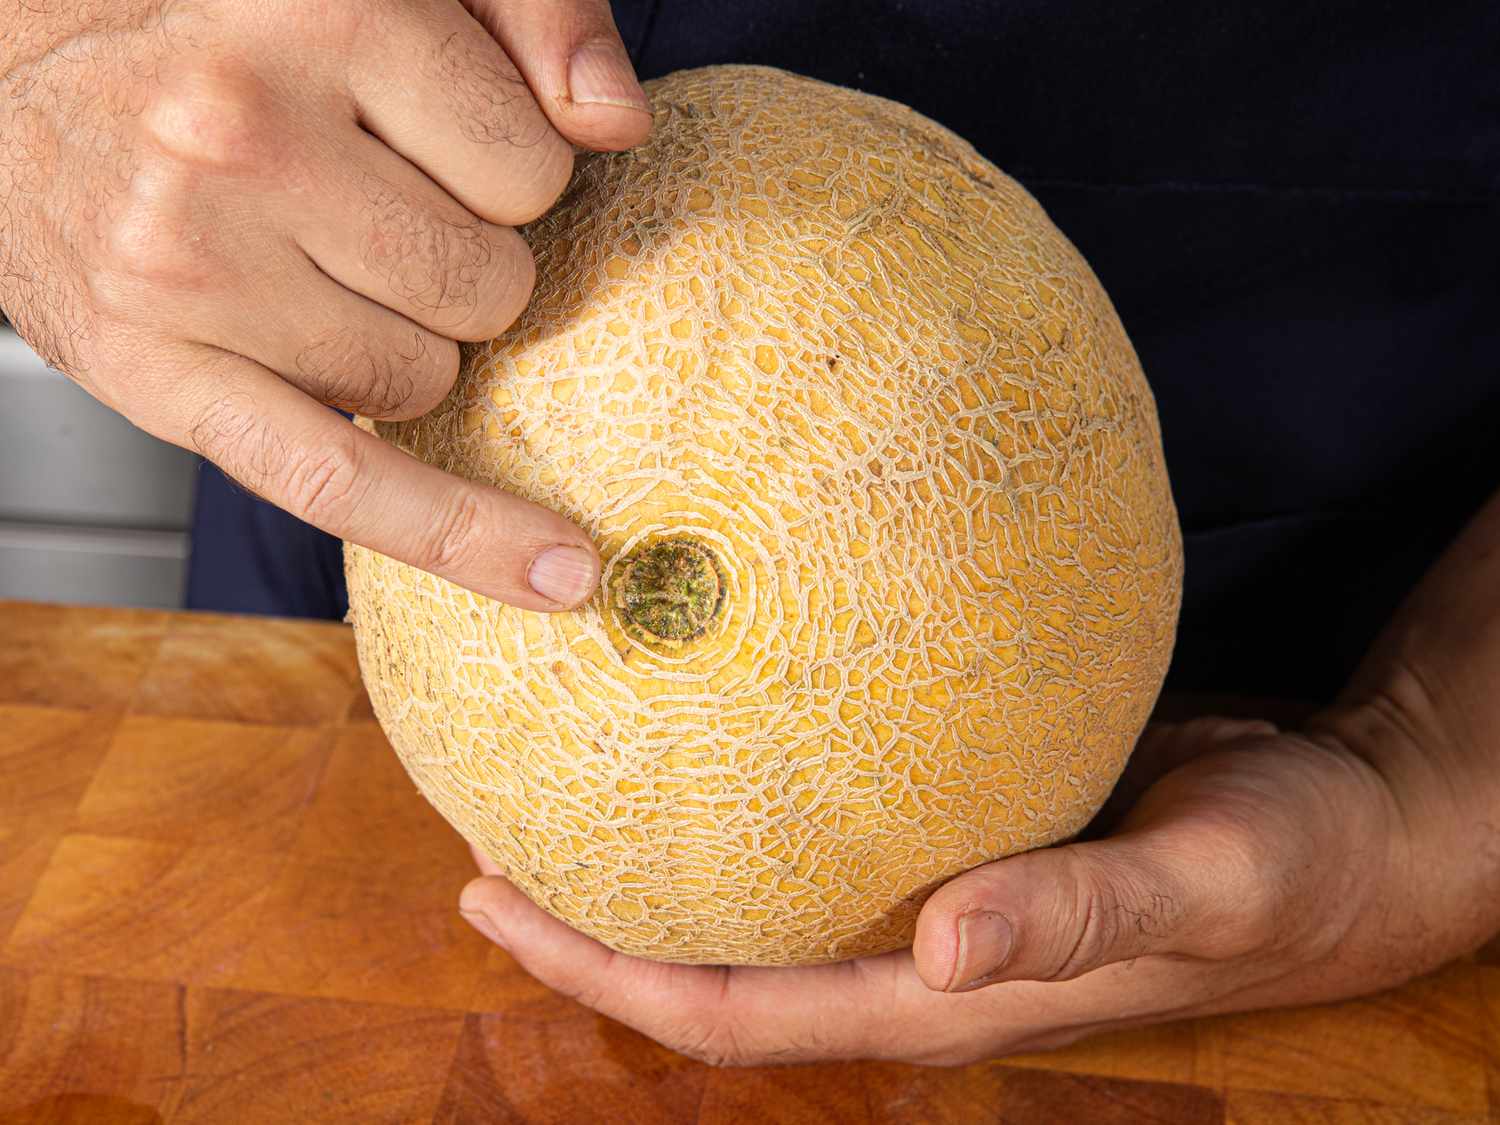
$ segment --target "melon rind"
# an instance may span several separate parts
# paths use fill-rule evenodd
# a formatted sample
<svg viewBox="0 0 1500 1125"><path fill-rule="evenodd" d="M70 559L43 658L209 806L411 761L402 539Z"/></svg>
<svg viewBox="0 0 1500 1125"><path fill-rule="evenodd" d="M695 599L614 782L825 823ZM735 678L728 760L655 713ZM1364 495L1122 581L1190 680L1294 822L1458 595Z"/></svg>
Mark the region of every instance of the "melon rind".
<svg viewBox="0 0 1500 1125"><path fill-rule="evenodd" d="M895 103L762 67L711 67L650 82L655 132L634 152L584 155L560 205L524 231L537 259L537 291L521 319L497 341L465 348L460 380L440 407L416 421L362 424L409 453L463 477L504 487L560 511L589 530L606 561L601 591L579 611L550 615L517 610L354 544L345 547L352 620L373 710L420 791L541 907L618 951L674 962L810 965L909 945L918 907L936 885L973 865L1068 838L1087 823L1113 787L1156 699L1170 655L1181 594L1181 543L1151 394L1129 340L1096 277L1029 194L946 129ZM610 576L631 552L676 535L706 546L723 570L724 602L711 630L680 644L657 644L621 619Z"/></svg>

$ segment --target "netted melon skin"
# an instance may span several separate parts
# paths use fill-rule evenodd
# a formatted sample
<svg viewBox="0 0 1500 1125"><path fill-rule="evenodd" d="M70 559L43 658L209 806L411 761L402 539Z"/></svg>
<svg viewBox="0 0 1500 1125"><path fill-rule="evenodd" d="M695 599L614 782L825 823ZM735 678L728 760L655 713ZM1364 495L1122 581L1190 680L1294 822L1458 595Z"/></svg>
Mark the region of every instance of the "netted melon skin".
<svg viewBox="0 0 1500 1125"><path fill-rule="evenodd" d="M796 965L874 954L910 944L917 910L935 885L973 865L1068 838L1088 821L1111 790L1154 703L1170 656L1180 598L1181 548L1152 397L1121 323L1091 270L1028 194L946 129L893 102L763 68L719 67L678 73L648 85L657 115L652 139L632 153L585 155L561 204L527 230L539 277L530 308L501 339L466 349L460 380L442 406L415 422L363 424L418 458L541 501L589 529L606 561L601 591L580 611L554 615L520 612L354 544L345 549L358 656L375 713L420 791L545 910L619 951L672 962ZM627 627L612 580L631 551L673 535L708 546L724 569L723 614L702 637L666 645Z"/></svg>

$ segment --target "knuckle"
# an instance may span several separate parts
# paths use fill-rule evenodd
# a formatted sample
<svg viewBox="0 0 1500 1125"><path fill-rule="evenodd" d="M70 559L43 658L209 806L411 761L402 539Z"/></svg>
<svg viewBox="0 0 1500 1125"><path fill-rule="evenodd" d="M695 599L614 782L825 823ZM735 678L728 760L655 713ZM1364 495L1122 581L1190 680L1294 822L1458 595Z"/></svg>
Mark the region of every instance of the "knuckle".
<svg viewBox="0 0 1500 1125"><path fill-rule="evenodd" d="M457 379L459 362L457 344L419 330L414 330L382 357L377 386L383 391L372 406L381 412L371 416L392 420L402 420L419 417L429 412L445 399Z"/></svg>
<svg viewBox="0 0 1500 1125"><path fill-rule="evenodd" d="M361 264L424 324L460 339L488 339L509 325L524 309L535 283L535 265L528 245L514 230L489 226L467 212L444 213L416 204L397 188L374 175L366 175L362 188L370 219L360 250Z"/></svg>
<svg viewBox="0 0 1500 1125"><path fill-rule="evenodd" d="M268 425L247 393L235 392L215 400L196 417L189 429L189 443L193 449L254 491L264 493L284 470L288 458L284 441Z"/></svg>
<svg viewBox="0 0 1500 1125"><path fill-rule="evenodd" d="M1047 980L1071 980L1108 960L1130 934L1128 930L1159 937L1166 930L1173 905L1166 896L1150 894L1127 900L1112 880L1100 877L1080 860L1075 859L1074 892L1071 900L1066 900L1059 906L1065 916L1054 932L1072 936L1070 942L1058 948Z"/></svg>
<svg viewBox="0 0 1500 1125"><path fill-rule="evenodd" d="M1109 893L1090 890L1085 892L1075 907L1075 922L1071 930L1076 936L1071 946L1062 951L1062 955L1047 980L1065 980L1074 978L1097 964L1115 944L1120 931L1121 914L1117 903Z"/></svg>
<svg viewBox="0 0 1500 1125"><path fill-rule="evenodd" d="M550 130L535 104L524 78L497 44L487 36L466 30L447 33L435 44L432 68L440 86L445 90L463 137L478 144L502 144L516 148L531 148L543 143Z"/></svg>
<svg viewBox="0 0 1500 1125"><path fill-rule="evenodd" d="M429 343L429 334L416 329L387 348L372 348L365 335L343 326L307 342L294 360L303 385L325 404L381 420L401 420L422 415L439 403L452 385L457 373L456 346L448 342Z"/></svg>
<svg viewBox="0 0 1500 1125"><path fill-rule="evenodd" d="M382 280L400 301L420 311L428 324L460 324L471 317L478 303L478 290L494 263L495 249L482 223L471 215L444 216L414 203L399 190L375 175L366 175L362 188L370 218L361 246L361 261L371 275Z"/></svg>
<svg viewBox="0 0 1500 1125"><path fill-rule="evenodd" d="M459 569L469 562L482 544L485 525L484 506L478 494L470 488L461 490L435 525L435 530L417 561L419 567L430 572L445 573Z"/></svg>
<svg viewBox="0 0 1500 1125"><path fill-rule="evenodd" d="M212 169L254 172L273 164L274 149L280 148L270 123L266 94L259 80L245 70L225 64L210 66L200 64L173 75L163 82L144 113L142 123L159 150L186 164Z"/></svg>
<svg viewBox="0 0 1500 1125"><path fill-rule="evenodd" d="M330 406L374 415L376 406L399 406L403 400L402 388L389 384L381 386L375 355L350 329L338 328L309 340L297 353L295 365L303 385L320 401Z"/></svg>
<svg viewBox="0 0 1500 1125"><path fill-rule="evenodd" d="M95 238L99 269L89 273L89 296L101 311L139 313L143 287L180 291L205 291L217 284L220 273L215 260L210 229L200 221L193 200L193 173L163 156L145 156L140 158L134 174L105 210Z"/></svg>
<svg viewBox="0 0 1500 1125"><path fill-rule="evenodd" d="M345 522L356 508L367 485L365 475L361 470L360 444L352 430L346 436L338 438L293 460L284 486L288 506L308 522L320 527L337 526Z"/></svg>
<svg viewBox="0 0 1500 1125"><path fill-rule="evenodd" d="M228 459L227 454L237 448L245 435L255 424L256 420L245 397L240 395L227 395L213 402L197 416L189 428L189 439L193 449L209 460L219 463Z"/></svg>
<svg viewBox="0 0 1500 1125"><path fill-rule="evenodd" d="M190 177L160 161L144 161L126 190L109 210L109 219L101 230L103 275L91 278L92 296L106 312L139 304L139 284L178 290L201 290L209 286L217 274L209 248L211 241L194 218Z"/></svg>

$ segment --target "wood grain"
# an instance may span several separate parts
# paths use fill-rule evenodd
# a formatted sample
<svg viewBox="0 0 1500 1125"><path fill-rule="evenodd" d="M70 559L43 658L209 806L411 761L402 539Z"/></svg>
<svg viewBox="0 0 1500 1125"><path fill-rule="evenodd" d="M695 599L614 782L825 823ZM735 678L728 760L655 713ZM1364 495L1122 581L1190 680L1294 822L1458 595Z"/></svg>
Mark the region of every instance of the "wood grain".
<svg viewBox="0 0 1500 1125"><path fill-rule="evenodd" d="M1199 1036L1193 1022L1180 1022L1124 1033L1108 1033L1048 1052L1016 1056L1006 1059L1007 1065L1084 1074L1192 1085L1200 1080Z"/></svg>
<svg viewBox="0 0 1500 1125"><path fill-rule="evenodd" d="M225 982L255 942L260 907L284 861L276 856L221 847L181 845L131 837L68 834L59 842L0 954L0 965L43 970L196 983Z"/></svg>
<svg viewBox="0 0 1500 1125"><path fill-rule="evenodd" d="M261 903L244 957L230 979L236 987L327 997L463 1009L474 994L489 946L457 913L456 896L466 873L374 854L367 859L286 860Z"/></svg>
<svg viewBox="0 0 1500 1125"><path fill-rule="evenodd" d="M515 1015L504 1013L468 1015L438 1120L446 1122L503 1122L512 1123L618 1121L650 1125L694 1121L711 1074L708 1069L663 1048L629 1030L581 1009L566 1011L559 1007Z"/></svg>
<svg viewBox="0 0 1500 1125"><path fill-rule="evenodd" d="M1254 1091L1231 1090L1228 1095L1226 1125L1482 1125L1490 1120L1487 1114L1456 1114L1429 1108L1388 1105L1357 1100L1321 1098Z"/></svg>
<svg viewBox="0 0 1500 1125"><path fill-rule="evenodd" d="M183 1068L183 985L167 981L140 981L0 969L0 1118L7 1120L146 1121L170 1106L179 1089Z"/></svg>
<svg viewBox="0 0 1500 1125"><path fill-rule="evenodd" d="M272 1123L302 1121L366 1123L430 1121L442 1095L463 1015L449 1010L320 1000L266 993L191 989L185 1007L184 1077L170 1120L186 1122Z"/></svg>
<svg viewBox="0 0 1500 1125"><path fill-rule="evenodd" d="M0 638L0 703L39 703L94 712L123 708L131 701L146 670L154 662L172 617L165 613L111 608L79 609L67 606L0 601Z"/></svg>
<svg viewBox="0 0 1500 1125"><path fill-rule="evenodd" d="M1485 966L1478 969L1480 993L1485 1031L1484 1045L1487 1079L1489 1113L1500 1120L1500 969Z"/></svg>
<svg viewBox="0 0 1500 1125"><path fill-rule="evenodd" d="M547 989L460 921L455 899L473 873L463 843L419 796L383 738L355 676L352 639L343 625L0 603L0 867L0 1123L319 1122L634 1123L953 1125L1158 1122L1167 1125L1465 1125L1500 1120L1500 944L1425 979L1373 998L1312 1009L1222 1017L1100 1037L1058 1051L945 1070L877 1062L718 1071L683 1058Z"/></svg>
<svg viewBox="0 0 1500 1125"><path fill-rule="evenodd" d="M75 808L102 758L119 719L109 712L79 712L57 708L0 705L0 945L11 931L62 835L73 826Z"/></svg>
<svg viewBox="0 0 1500 1125"><path fill-rule="evenodd" d="M302 825L302 815L317 788L333 742L332 732L322 728L257 726L211 721L129 716L120 723L77 811L76 830L95 835L120 835L187 844L230 844L240 850L277 851L292 843Z"/></svg>
<svg viewBox="0 0 1500 1125"><path fill-rule="evenodd" d="M427 863L462 880L472 876L472 862L462 838L448 828L436 810L418 795L415 787L375 722L353 722L335 731L325 770L301 821L294 851L312 857L342 857L382 863L391 856L408 862ZM369 837L371 825L380 826L372 841Z"/></svg>
<svg viewBox="0 0 1500 1125"><path fill-rule="evenodd" d="M1199 1026L1205 1054L1217 1053L1218 1078L1226 1088L1293 1093L1467 1113L1488 1112L1485 1030L1475 966L1460 964L1396 990L1363 999L1293 1011L1260 1012L1226 1017Z"/></svg>
<svg viewBox="0 0 1500 1125"><path fill-rule="evenodd" d="M332 722L342 719L360 692L356 657L347 627L336 623L291 621L249 616L183 614L172 617L155 659L137 687L132 709L141 714L205 718L251 723L296 724Z"/></svg>

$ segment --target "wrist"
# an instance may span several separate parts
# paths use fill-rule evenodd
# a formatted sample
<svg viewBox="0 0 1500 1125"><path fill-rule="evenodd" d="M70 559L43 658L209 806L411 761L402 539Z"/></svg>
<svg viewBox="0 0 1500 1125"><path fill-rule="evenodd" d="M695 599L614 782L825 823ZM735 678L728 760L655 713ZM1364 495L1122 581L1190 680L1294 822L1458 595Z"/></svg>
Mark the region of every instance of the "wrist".
<svg viewBox="0 0 1500 1125"><path fill-rule="evenodd" d="M1500 782L1477 745L1449 720L1422 670L1407 660L1391 660L1378 681L1366 679L1357 702L1347 699L1308 720L1308 734L1353 756L1379 778L1390 806L1389 831L1379 891L1350 936L1353 944L1371 956L1396 962L1387 969L1395 981L1425 972L1474 949L1500 929Z"/></svg>

